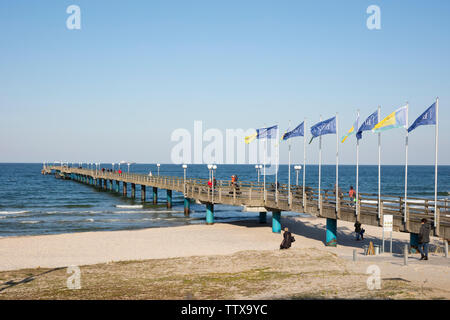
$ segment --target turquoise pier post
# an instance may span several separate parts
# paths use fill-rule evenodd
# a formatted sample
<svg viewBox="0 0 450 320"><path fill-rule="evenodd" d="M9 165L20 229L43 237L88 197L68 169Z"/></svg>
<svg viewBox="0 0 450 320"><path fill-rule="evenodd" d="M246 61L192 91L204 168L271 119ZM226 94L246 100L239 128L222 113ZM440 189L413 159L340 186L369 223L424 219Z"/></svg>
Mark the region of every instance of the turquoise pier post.
<svg viewBox="0 0 450 320"><path fill-rule="evenodd" d="M417 253L418 251L419 234L414 233L410 233L410 252L413 253Z"/></svg>
<svg viewBox="0 0 450 320"><path fill-rule="evenodd" d="M263 224L267 223L267 213L265 212L260 212L259 215L259 223Z"/></svg>
<svg viewBox="0 0 450 320"><path fill-rule="evenodd" d="M326 246L331 246L336 247L337 245L337 220L335 219L327 218L326 221Z"/></svg>
<svg viewBox="0 0 450 320"><path fill-rule="evenodd" d="M185 197L184 200L184 214L185 216L189 216L190 212L190 199Z"/></svg>
<svg viewBox="0 0 450 320"><path fill-rule="evenodd" d="M172 190L167 189L167 208L170 208L168 209L172 208Z"/></svg>
<svg viewBox="0 0 450 320"><path fill-rule="evenodd" d="M158 201L158 189L157 187L153 187L153 204L155 204L156 205Z"/></svg>
<svg viewBox="0 0 450 320"><path fill-rule="evenodd" d="M115 182L115 190L118 194L120 190L120 183L117 179Z"/></svg>
<svg viewBox="0 0 450 320"><path fill-rule="evenodd" d="M109 186L109 190L112 191L113 189L113 180L110 179L109 182L110 183Z"/></svg>
<svg viewBox="0 0 450 320"><path fill-rule="evenodd" d="M281 222L280 224L281 216L281 212L279 211L273 211L272 214L272 232L276 233L280 233L281 231Z"/></svg>
<svg viewBox="0 0 450 320"><path fill-rule="evenodd" d="M207 225L211 225L214 224L214 205L211 203L207 203L206 206L206 223Z"/></svg>

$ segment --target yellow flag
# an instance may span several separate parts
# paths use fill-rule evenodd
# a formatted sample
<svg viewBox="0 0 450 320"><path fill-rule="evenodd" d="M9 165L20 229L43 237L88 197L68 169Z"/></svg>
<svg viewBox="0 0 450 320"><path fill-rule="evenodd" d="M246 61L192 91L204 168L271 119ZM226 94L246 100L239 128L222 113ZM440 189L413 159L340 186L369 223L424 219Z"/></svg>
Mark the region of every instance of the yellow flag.
<svg viewBox="0 0 450 320"><path fill-rule="evenodd" d="M257 132L255 132L255 133L249 136L246 136L245 139L245 143L248 144L255 140L257 136Z"/></svg>

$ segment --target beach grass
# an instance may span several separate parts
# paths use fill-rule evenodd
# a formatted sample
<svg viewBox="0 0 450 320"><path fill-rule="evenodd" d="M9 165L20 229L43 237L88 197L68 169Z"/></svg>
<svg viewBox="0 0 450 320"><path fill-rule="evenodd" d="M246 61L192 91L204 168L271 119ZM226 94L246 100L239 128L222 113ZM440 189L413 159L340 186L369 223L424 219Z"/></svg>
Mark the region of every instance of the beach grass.
<svg viewBox="0 0 450 320"><path fill-rule="evenodd" d="M381 290L368 290L366 285L367 275L349 270L346 261L329 252L311 248L309 249L294 249L283 251L244 251L229 255L203 256L135 261L113 262L80 267L81 275L81 289L67 289L67 279L72 275L67 273L67 268L44 269L42 268L0 272L0 299L448 299L448 293L396 279L383 280Z"/></svg>

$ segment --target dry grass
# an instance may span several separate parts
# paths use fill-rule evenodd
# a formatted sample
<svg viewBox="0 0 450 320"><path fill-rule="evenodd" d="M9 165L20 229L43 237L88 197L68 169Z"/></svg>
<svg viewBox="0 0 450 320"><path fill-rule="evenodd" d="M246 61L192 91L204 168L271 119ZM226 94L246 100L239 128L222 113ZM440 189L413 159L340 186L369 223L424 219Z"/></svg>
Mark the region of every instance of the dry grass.
<svg viewBox="0 0 450 320"><path fill-rule="evenodd" d="M284 251L247 251L225 256L206 256L142 261L115 262L81 267L81 290L69 290L66 285L68 276L67 269L28 269L0 273L0 299L336 299L448 299L448 293L416 286L408 282L396 280L383 280L381 290L368 290L366 285L367 275L349 272L345 261L331 253L314 249L292 249Z"/></svg>

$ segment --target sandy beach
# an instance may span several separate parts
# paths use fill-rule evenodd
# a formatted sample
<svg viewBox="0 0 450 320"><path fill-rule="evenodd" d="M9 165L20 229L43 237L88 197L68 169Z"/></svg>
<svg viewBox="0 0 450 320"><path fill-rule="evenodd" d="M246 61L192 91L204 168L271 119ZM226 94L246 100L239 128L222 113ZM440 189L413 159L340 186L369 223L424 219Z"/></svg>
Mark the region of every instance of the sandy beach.
<svg viewBox="0 0 450 320"><path fill-rule="evenodd" d="M393 255L387 253L377 256L364 256L362 246L372 240L376 244L380 243L381 235L381 228L364 225L366 240L357 242L353 237L353 224L339 220L338 227L338 247L324 247L325 227L325 219L315 218L283 218L282 225L290 228L296 238L291 249L284 251L278 250L282 235L271 233L270 218L267 224L260 224L256 222L241 222L209 225L195 225L165 228L155 228L129 231L97 232L39 236L2 238L0 242L0 279L5 280L14 275L14 270L41 270L75 265L80 266L107 264L129 261L160 261L173 262L182 265L187 263L192 270L193 260L203 257L210 257L212 263L207 263L204 259L199 264L197 272L203 273L214 272L234 272L241 273L258 267L273 268L279 264L278 259L284 259L288 268L289 274L305 272L305 268L312 268L315 255L326 260L318 265L320 269L328 273L345 270L345 274L359 276L357 282L364 287L368 276L366 272L369 265L378 265L382 278L406 282L412 286L423 289L424 285L431 290L438 290L437 297L450 299L450 261L444 257L443 252L433 253L435 249L432 245L429 261L418 261L419 255L410 255L409 264L404 267L401 252L403 245L409 242L409 234L394 232ZM302 285L292 283L291 289L281 292L266 290L251 297L277 298L290 291L294 297L297 292L305 289L304 281ZM2 288L0 298L7 298L12 289ZM357 249L358 257L357 262L352 261L353 249ZM231 297L247 298L250 296L237 294ZM431 239L432 244L439 244L439 239ZM226 264L230 260L237 260L234 264ZM63 272L61 277L68 277ZM387 241L386 250L390 247ZM331 279L328 285L333 286ZM311 257L311 265L307 260ZM292 265L287 262L292 260Z"/></svg>

